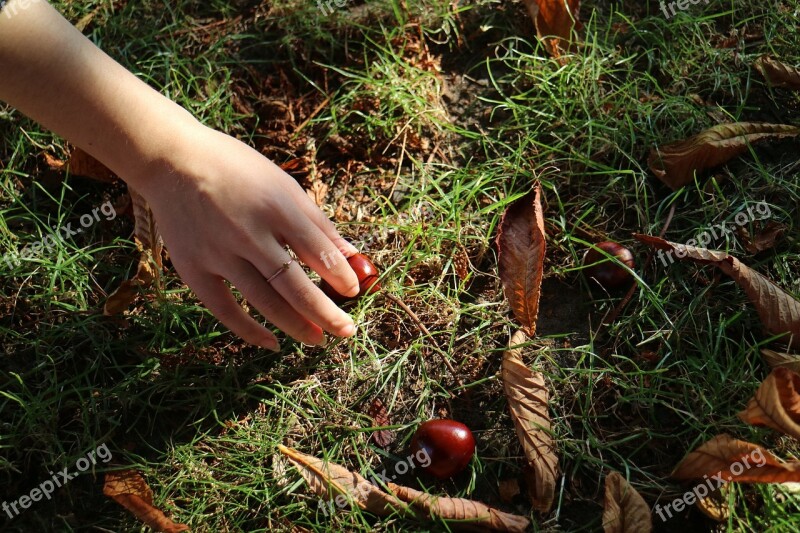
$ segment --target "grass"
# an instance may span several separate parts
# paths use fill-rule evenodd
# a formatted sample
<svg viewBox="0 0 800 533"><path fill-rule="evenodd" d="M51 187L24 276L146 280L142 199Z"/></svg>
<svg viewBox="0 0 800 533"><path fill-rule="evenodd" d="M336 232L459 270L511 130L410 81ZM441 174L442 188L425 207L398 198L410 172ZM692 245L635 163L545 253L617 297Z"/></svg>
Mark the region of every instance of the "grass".
<svg viewBox="0 0 800 533"><path fill-rule="evenodd" d="M471 497L520 514L532 513L523 496L501 502L497 481L521 478L521 454L497 376L502 352L514 327L497 278L494 237L504 208L540 178L545 189L548 247L539 334L525 361L546 374L562 472L552 514L533 517L536 531L593 531L601 529L603 476L612 468L625 474L651 505L669 502L687 490L667 477L686 452L721 432L765 445L787 460L800 454L798 444L773 432L749 428L735 418L769 370L757 352L769 342L743 292L714 270L681 263L643 265L647 250L632 241L631 232L658 234L675 206L666 238L680 243L762 201L789 230L776 248L752 257L734 234L713 242L800 296L799 186L797 142L769 143L677 192L668 191L645 167L649 149L724 121L799 122L800 95L767 87L749 65L764 52L798 64L798 1L701 3L667 21L656 4L593 2L583 6L585 46L564 66L546 57L522 3L476 0L457 6L446 0L352 2L324 17L312 1L119 2L56 3L73 22L93 14L85 33L135 73L215 127L244 139L281 164L299 157L301 185L326 184L325 209L344 233L380 265L386 289L403 298L432 332L438 351L390 300L372 295L351 308L360 330L354 339L314 349L287 342L278 356L245 345L219 325L169 269L161 291L149 291L125 317L102 317L104 298L136 269L130 217L105 221L12 270L0 260L0 499L12 501L103 442L113 451L113 462L99 465L4 526L8 531L141 530L139 523L102 494L103 469L128 466L143 472L161 509L198 531L443 531L446 526L377 518L358 511L324 513L276 452L280 442L370 475L401 461L417 423L440 415L462 420L476 432L479 453L469 469L451 481L435 483L410 471L400 481L438 493ZM121 207L125 188L49 171L42 154L64 157L66 143L8 108L0 108L0 250L19 249L109 200ZM733 486L729 521L715 526L694 509L663 523L654 515L657 531L796 531L800 526L797 497L779 486ZM589 242L616 239L636 251L640 290L611 327L602 330L599 323L620 299L591 289L581 272L581 258ZM371 444L368 405L377 396L387 405L398 440L386 452ZM730 49L716 46L731 34L746 35ZM450 375L440 357L449 357L459 376ZM458 276L466 258L468 275Z"/></svg>

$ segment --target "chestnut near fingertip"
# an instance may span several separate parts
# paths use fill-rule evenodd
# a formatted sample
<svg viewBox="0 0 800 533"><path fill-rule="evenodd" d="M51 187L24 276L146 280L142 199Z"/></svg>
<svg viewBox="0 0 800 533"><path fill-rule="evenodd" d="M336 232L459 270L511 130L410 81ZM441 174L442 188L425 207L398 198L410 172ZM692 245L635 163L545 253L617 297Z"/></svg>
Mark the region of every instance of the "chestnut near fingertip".
<svg viewBox="0 0 800 533"><path fill-rule="evenodd" d="M629 249L613 241L602 241L587 251L584 258L585 274L589 279L594 281L607 290L617 289L629 283L632 279L632 275L627 270L604 255L600 250L604 251L615 258L622 264L631 269L635 267L634 257Z"/></svg>
<svg viewBox="0 0 800 533"><path fill-rule="evenodd" d="M459 473L468 465L474 454L475 448L475 441L472 433L467 426L462 423L448 419L438 419L428 421L420 425L412 439L411 450L417 458L420 451L426 454L427 465L419 464L422 469L440 479L449 478Z"/></svg>
<svg viewBox="0 0 800 533"><path fill-rule="evenodd" d="M380 274L378 270L368 257L361 253L357 253L347 259L348 263L356 274L359 282L359 293L354 297L348 297L340 294L328 283L323 279L320 284L320 288L334 303L341 304L356 299L366 294L371 294L381 289L378 280Z"/></svg>

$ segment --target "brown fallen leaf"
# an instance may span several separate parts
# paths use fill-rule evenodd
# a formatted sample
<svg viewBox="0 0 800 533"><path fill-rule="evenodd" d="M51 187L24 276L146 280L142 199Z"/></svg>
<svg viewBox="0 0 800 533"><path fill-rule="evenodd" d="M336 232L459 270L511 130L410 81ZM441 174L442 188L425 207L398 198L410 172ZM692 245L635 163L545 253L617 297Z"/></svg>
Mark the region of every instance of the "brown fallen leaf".
<svg viewBox="0 0 800 533"><path fill-rule="evenodd" d="M510 348L526 342L525 334L521 331L516 331L509 342L509 348L504 354L502 364L502 380L516 432L523 449L528 464L533 470L534 478L528 486L533 488L531 495L532 504L537 511L544 513L548 512L552 506L555 494L556 479L558 474L558 461L551 432L551 425L548 409L548 391L546 387L543 374L531 371L522 361L519 348Z"/></svg>
<svg viewBox="0 0 800 533"><path fill-rule="evenodd" d="M800 372L800 355L791 354L768 349L762 349L761 353L764 358L771 368L780 367L784 367L796 372Z"/></svg>
<svg viewBox="0 0 800 533"><path fill-rule="evenodd" d="M754 66L771 86L776 87L800 90L800 69L785 64L767 55L763 55L755 61Z"/></svg>
<svg viewBox="0 0 800 533"><path fill-rule="evenodd" d="M315 180L307 190L306 188L306 192L310 198L314 201L317 206L321 207L325 205L325 200L327 196L329 188L327 184L319 180Z"/></svg>
<svg viewBox="0 0 800 533"><path fill-rule="evenodd" d="M375 398L371 403L367 413L373 420L375 426L387 426L391 424L387 410L383 403L379 398ZM395 440L395 435L393 431L384 429L374 431L369 438L378 446L385 449Z"/></svg>
<svg viewBox="0 0 800 533"><path fill-rule="evenodd" d="M605 492L603 518L603 525L604 533L648 533L652 531L652 520L649 507L642 497L626 480L619 472L610 472L605 478Z"/></svg>
<svg viewBox="0 0 800 533"><path fill-rule="evenodd" d="M531 523L527 518L499 511L479 502L465 499L440 497L434 496L389 482L385 484L392 494L385 492L362 477L337 464L328 462L279 444L278 449L284 455L295 465L314 493L327 500L334 501L340 508L349 503L379 516L398 515L403 517L424 518L438 518L450 521L460 521L454 527L477 527L482 531L489 529L497 531L525 531Z"/></svg>
<svg viewBox="0 0 800 533"><path fill-rule="evenodd" d="M498 249L498 269L505 296L516 318L530 338L535 335L538 313L546 244L540 194L542 189L537 183L531 192L520 198L508 207L502 217L496 241Z"/></svg>
<svg viewBox="0 0 800 533"><path fill-rule="evenodd" d="M388 494L358 474L350 471L344 467L334 463L324 461L315 457L284 446L279 444L278 450L288 458L290 462L294 464L313 492L328 501L335 501L338 507L342 507L346 504L355 505L378 516L387 516L394 513L404 514L407 506L393 495Z"/></svg>
<svg viewBox="0 0 800 533"><path fill-rule="evenodd" d="M761 274L751 269L726 252L710 250L693 246L673 243L660 238L646 235L634 234L635 238L660 250L664 250L675 256L679 259L688 259L703 264L713 264L730 276L740 285L756 308L762 323L767 332L774 335L788 335L788 338L782 338L781 342L786 342L793 347L800 347L800 301L785 291Z"/></svg>
<svg viewBox="0 0 800 533"><path fill-rule="evenodd" d="M139 473L133 470L122 470L124 471L106 472L103 493L127 509L142 522L156 531L167 533L176 533L190 530L186 524L177 524L165 516L163 512L153 506L153 496L152 491Z"/></svg>
<svg viewBox="0 0 800 533"><path fill-rule="evenodd" d="M738 414L739 418L745 422L756 426L769 427L775 430L800 440L800 376L786 368L778 367L773 370L762 383L744 411Z"/></svg>
<svg viewBox="0 0 800 533"><path fill-rule="evenodd" d="M163 267L162 261L163 241L152 213L144 198L129 187L135 220L134 237L140 256L136 274L129 280L123 281L120 285L108 298L104 306L104 315L108 316L120 313L127 309L141 289L149 287L155 281L160 280L160 273Z"/></svg>
<svg viewBox="0 0 800 533"><path fill-rule="evenodd" d="M498 486L498 490L501 501L506 504L511 504L514 498L521 493L520 485L518 480L514 478L504 479L499 481Z"/></svg>
<svg viewBox="0 0 800 533"><path fill-rule="evenodd" d="M417 490L388 482L387 487L400 499L410 504L418 516L422 516L460 522L449 525L464 529L480 531L526 532L530 526L530 520L526 517L503 512L476 501L460 498L437 497Z"/></svg>
<svg viewBox="0 0 800 533"><path fill-rule="evenodd" d="M562 51L570 50L573 41L572 30L580 30L582 26L578 19L580 6L580 0L523 0L534 22L539 40L543 42L549 54L553 57L557 58L561 56Z"/></svg>
<svg viewBox="0 0 800 533"><path fill-rule="evenodd" d="M785 232L787 228L782 224L775 221L769 221L753 238L745 227L739 226L736 231L740 236L745 248L750 254L755 254L773 248L776 243Z"/></svg>
<svg viewBox="0 0 800 533"><path fill-rule="evenodd" d="M724 485L719 488L711 492L707 497L698 499L695 504L698 509L704 514L710 518L718 522L723 522L727 521L730 515L730 508L727 495L728 491L728 485Z"/></svg>
<svg viewBox="0 0 800 533"><path fill-rule="evenodd" d="M59 171L68 171L71 175L81 176L97 180L102 182L111 183L117 179L116 175L104 165L86 152L79 148L74 148L66 161L62 161L51 156L45 152L45 159L51 169Z"/></svg>
<svg viewBox="0 0 800 533"><path fill-rule="evenodd" d="M754 483L779 483L800 481L800 461L783 462L758 445L735 439L728 435L722 434L716 436L685 456L669 477L676 479L685 480L704 479L703 483L713 490L722 486L725 482Z"/></svg>
<svg viewBox="0 0 800 533"><path fill-rule="evenodd" d="M692 182L695 172L717 166L747 151L750 144L766 139L776 139L797 136L800 132L800 128L795 126L758 123L734 123L717 125L685 140L671 143L651 150L648 162L650 169L661 181L674 190Z"/></svg>

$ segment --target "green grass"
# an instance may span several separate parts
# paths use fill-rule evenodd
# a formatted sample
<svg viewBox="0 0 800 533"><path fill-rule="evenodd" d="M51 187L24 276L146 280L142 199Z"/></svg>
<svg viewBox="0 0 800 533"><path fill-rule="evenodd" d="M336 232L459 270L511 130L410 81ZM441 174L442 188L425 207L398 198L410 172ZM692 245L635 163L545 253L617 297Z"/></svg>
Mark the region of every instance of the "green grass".
<svg viewBox="0 0 800 533"><path fill-rule="evenodd" d="M376 295L351 309L360 329L353 339L314 349L286 342L280 355L243 345L204 309L170 269L160 290L146 293L126 317L102 317L103 300L136 269L131 218L120 215L13 269L0 260L0 500L12 501L103 442L113 451L113 461L83 475L7 524L7 531L142 530L138 522L102 494L103 469L127 466L143 472L161 509L199 531L444 531L442 523L417 524L348 510L326 515L276 450L280 442L371 475L403 459L416 424L431 417L450 416L471 425L478 442L478 456L468 471L445 483L408 473L400 481L432 492L477 499L533 518L536 531L595 531L601 529L603 476L612 468L625 474L651 505L667 503L687 490L667 477L685 453L722 431L766 446L785 459L800 457L799 444L774 432L750 428L735 418L769 370L757 352L769 340L741 289L711 267L643 261L648 251L631 238L633 232L658 234L675 206L666 238L682 243L763 200L789 231L775 249L751 257L734 234L713 242L800 296L800 186L797 142L769 143L677 192L668 191L645 167L649 148L688 136L721 121L800 122L799 93L769 89L749 65L764 52L799 65L798 0L764 3L711 1L666 21L656 4L595 2L583 5L584 45L566 65L550 60L536 39L522 3L473 0L454 9L448 0L427 0L352 2L325 18L311 1L226 2L57 3L71 21L95 13L84 33L142 78L216 128L237 135L280 163L299 157L329 189L324 210L384 271L383 285L414 309L432 333L438 350L391 301ZM535 517L523 497L501 503L497 481L521 477L521 454L497 375L503 350L515 326L496 276L495 233L505 206L529 190L535 178L544 184L548 245L539 334L524 360L547 375L562 475L551 515ZM0 250L20 249L105 202L121 203L125 189L49 171L42 154L64 157L66 143L8 108L0 109ZM658 531L794 531L800 528L797 497L776 486L735 486L729 522L715 527L695 509L656 526ZM580 270L587 244L607 238L630 245L636 254L640 289L613 325L601 329L600 321L620 300L591 289ZM398 440L385 452L370 444L371 423L365 412L375 396L387 404ZM733 31L753 36L731 50L714 46ZM455 261L469 257L469 275L460 279ZM446 357L459 371L451 376L440 358ZM311 186L308 172L299 173L300 184Z"/></svg>

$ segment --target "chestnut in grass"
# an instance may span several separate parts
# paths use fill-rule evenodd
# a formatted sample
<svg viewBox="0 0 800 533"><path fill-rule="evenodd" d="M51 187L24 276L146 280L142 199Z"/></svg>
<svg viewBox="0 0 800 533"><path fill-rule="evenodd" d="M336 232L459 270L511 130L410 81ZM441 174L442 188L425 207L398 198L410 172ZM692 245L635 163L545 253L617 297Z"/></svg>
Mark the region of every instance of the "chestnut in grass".
<svg viewBox="0 0 800 533"><path fill-rule="evenodd" d="M465 468L469 463L474 454L475 448L475 441L472 433L466 425L450 419L437 419L428 421L420 425L412 439L411 450L416 456L421 452L427 456L428 465L419 464L425 471L440 479L444 479L454 476Z"/></svg>
<svg viewBox="0 0 800 533"><path fill-rule="evenodd" d="M586 252L583 263L587 267L584 271L587 277L593 280L607 290L617 289L629 283L632 279L631 274L621 266L605 256L600 250L604 251L632 270L635 266L634 257L629 249L613 241L604 241L597 244Z"/></svg>
<svg viewBox="0 0 800 533"><path fill-rule="evenodd" d="M360 290L357 296L352 298L339 294L334 288L323 279L320 285L320 289L332 300L337 304L341 304L364 295L373 293L381 289L378 282L379 274L378 270L368 257L360 253L347 258L348 263L357 275L359 283Z"/></svg>

